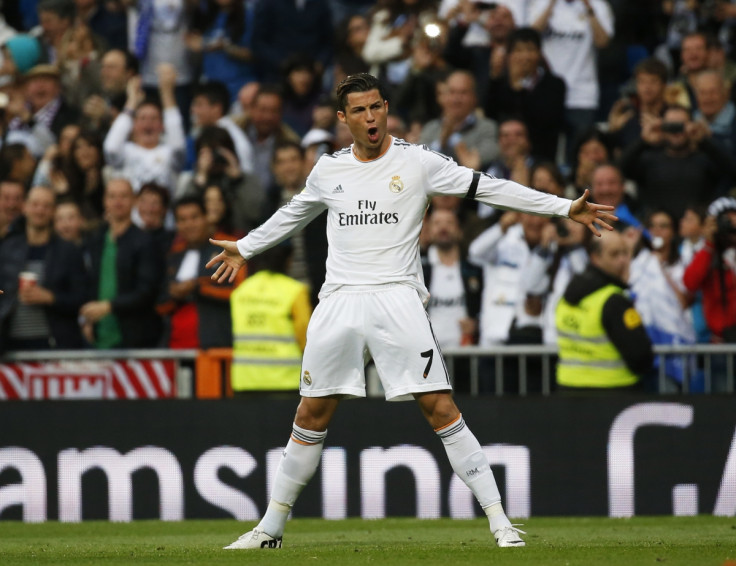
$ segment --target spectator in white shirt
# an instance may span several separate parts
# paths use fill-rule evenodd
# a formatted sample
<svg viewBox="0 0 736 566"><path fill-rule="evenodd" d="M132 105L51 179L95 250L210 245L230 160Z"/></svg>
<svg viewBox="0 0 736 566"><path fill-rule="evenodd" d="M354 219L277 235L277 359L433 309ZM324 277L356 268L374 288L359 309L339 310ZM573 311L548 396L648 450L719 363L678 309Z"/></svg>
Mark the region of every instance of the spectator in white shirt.
<svg viewBox="0 0 736 566"><path fill-rule="evenodd" d="M548 218L506 211L497 224L484 232L470 244L468 256L469 261L482 266L484 283L480 314L480 346L490 346L509 343L518 344L542 343L542 314L539 308L532 313L523 283L523 274L532 256L532 250L540 243L544 229L550 223ZM479 388L482 393L494 391L497 382L496 359L481 359ZM519 390L518 372L519 368L515 360L505 359L503 365L504 382L502 387L506 391ZM541 383L526 383L534 390L541 389Z"/></svg>
<svg viewBox="0 0 736 566"><path fill-rule="evenodd" d="M127 99L124 110L114 121L105 139L103 147L107 163L119 171L129 181L137 194L143 184L152 182L165 187L170 191L175 190L177 177L183 166L185 155L185 138L181 115L177 106L175 96L176 72L172 65L162 64L159 68L159 90L162 109L157 103L144 98L140 77L135 77L128 82Z"/></svg>
<svg viewBox="0 0 736 566"><path fill-rule="evenodd" d="M568 164L572 159L572 149L576 136L593 125L599 102L599 89L596 58L597 50L607 46L614 33L614 16L607 0L532 0L529 9L529 18L532 27L538 30L542 36L543 53L553 73L563 78L567 86L565 127Z"/></svg>
<svg viewBox="0 0 736 566"><path fill-rule="evenodd" d="M471 262L483 266L485 282L480 317L480 345L490 345L503 343L508 340L510 330L516 317L517 324L526 326L534 322L524 316L520 277L523 268L530 258L531 250L540 243L543 229L549 222L548 218L513 212L505 212L499 222L484 232L472 242L469 248L468 257Z"/></svg>

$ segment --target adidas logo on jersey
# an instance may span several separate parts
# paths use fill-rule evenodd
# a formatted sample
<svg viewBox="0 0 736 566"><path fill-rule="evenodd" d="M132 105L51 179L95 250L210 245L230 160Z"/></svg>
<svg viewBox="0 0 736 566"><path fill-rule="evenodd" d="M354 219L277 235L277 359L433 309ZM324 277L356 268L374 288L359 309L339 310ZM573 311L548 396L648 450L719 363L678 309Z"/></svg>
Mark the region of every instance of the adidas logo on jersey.
<svg viewBox="0 0 736 566"><path fill-rule="evenodd" d="M341 184L339 185L333 189L332 193L335 194L339 194L344 193L344 191L341 185Z"/></svg>

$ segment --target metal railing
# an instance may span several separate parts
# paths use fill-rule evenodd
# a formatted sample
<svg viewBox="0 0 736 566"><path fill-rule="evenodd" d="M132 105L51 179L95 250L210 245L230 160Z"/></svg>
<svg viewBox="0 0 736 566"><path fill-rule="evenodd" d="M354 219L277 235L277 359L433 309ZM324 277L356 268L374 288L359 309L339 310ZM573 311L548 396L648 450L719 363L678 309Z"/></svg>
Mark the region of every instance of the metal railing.
<svg viewBox="0 0 736 566"><path fill-rule="evenodd" d="M94 350L51 350L12 352L6 353L0 358L0 362L17 362L77 360L139 359L176 360L180 361L185 360L194 361L200 350L190 349L173 350L169 349L132 349Z"/></svg>
<svg viewBox="0 0 736 566"><path fill-rule="evenodd" d="M506 393L504 385L508 372L503 361L515 358L518 362L518 371L516 375L518 394L524 396L530 393L529 381L533 377L539 377L537 373L531 374L529 369L530 361L539 361L541 377L541 395L550 395L553 389L554 366L558 351L557 347L552 345L499 345L495 346L471 346L442 349L451 379L456 380L455 369L458 360L467 359L469 367L469 393L474 396L481 394L481 364L486 363L486 370L490 369L493 391L482 391L500 396ZM734 393L734 358L736 354L736 344L670 345L654 345L654 352L658 361L657 380L657 390L661 393L671 393L675 391L666 373L666 359L671 356L678 356L685 371L680 391L689 394L694 376L690 370L689 358L695 357L702 359L703 384L705 393L719 392ZM718 357L721 365L713 364L714 357ZM714 387L717 382L720 386Z"/></svg>
<svg viewBox="0 0 736 566"><path fill-rule="evenodd" d="M443 354L452 380L456 383L461 376L455 374L462 360L466 360L470 395L491 394L499 396L510 393L505 386L509 381L515 385L514 392L524 397L532 392L550 395L554 388L554 375L557 347L550 345L499 345L495 346L470 346L444 349ZM693 376L689 370L692 356L699 358L703 377L703 388L705 393L717 392L734 393L736 380L734 375L736 351L736 344L705 345L655 346L654 351L658 360L657 389L660 393L671 393L678 390L682 393L690 393ZM33 351L8 353L3 356L0 362L21 362L75 360L144 359L173 360L177 361L177 377L179 397L190 397L197 386L192 387L191 376L181 371L181 361L195 362L201 351L194 350L146 349L138 350ZM665 360L671 356L678 356L685 371L680 389L673 389L666 373ZM493 385L492 390L481 390L481 370L492 377L484 380L484 385ZM511 375L506 365L507 359L517 362L515 375ZM541 383L539 389L530 387L531 380Z"/></svg>

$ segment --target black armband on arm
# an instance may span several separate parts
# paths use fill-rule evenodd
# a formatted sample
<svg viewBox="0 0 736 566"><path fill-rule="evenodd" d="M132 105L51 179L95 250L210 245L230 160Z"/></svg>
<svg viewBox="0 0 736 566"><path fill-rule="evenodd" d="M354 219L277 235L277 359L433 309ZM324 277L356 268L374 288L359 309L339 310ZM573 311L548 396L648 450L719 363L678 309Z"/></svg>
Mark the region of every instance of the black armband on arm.
<svg viewBox="0 0 736 566"><path fill-rule="evenodd" d="M467 193L464 198L468 200L474 200L477 192L477 189L480 177L480 173L478 171L474 171L469 189Z"/></svg>

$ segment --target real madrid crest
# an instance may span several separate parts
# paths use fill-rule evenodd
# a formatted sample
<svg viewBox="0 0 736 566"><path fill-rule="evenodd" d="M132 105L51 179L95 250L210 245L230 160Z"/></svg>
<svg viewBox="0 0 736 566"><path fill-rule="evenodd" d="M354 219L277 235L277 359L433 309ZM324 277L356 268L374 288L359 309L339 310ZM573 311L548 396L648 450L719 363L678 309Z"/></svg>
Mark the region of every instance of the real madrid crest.
<svg viewBox="0 0 736 566"><path fill-rule="evenodd" d="M303 378L303 382L307 385L311 385L312 381L309 371L304 371Z"/></svg>
<svg viewBox="0 0 736 566"><path fill-rule="evenodd" d="M401 181L400 176L396 175L392 177L392 179L389 184L389 189L394 193L400 193L404 188L404 183Z"/></svg>

